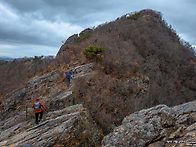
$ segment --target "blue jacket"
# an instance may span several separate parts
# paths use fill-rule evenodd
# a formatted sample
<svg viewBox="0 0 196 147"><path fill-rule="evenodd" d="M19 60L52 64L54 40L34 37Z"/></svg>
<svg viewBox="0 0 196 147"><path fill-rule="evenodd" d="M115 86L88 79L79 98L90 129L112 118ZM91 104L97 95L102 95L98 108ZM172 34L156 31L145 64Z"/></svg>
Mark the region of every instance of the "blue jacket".
<svg viewBox="0 0 196 147"><path fill-rule="evenodd" d="M69 74L67 74L66 77L67 79L71 79L73 77Z"/></svg>

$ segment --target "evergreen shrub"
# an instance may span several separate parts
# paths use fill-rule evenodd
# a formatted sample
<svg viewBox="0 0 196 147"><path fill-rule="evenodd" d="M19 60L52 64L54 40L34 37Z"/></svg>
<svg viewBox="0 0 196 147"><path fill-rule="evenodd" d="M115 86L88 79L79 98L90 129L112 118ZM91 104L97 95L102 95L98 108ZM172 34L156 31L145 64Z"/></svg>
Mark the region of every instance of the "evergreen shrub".
<svg viewBox="0 0 196 147"><path fill-rule="evenodd" d="M139 11L138 13L136 13L132 15L129 17L127 18L130 19L137 20L140 16L140 15Z"/></svg>
<svg viewBox="0 0 196 147"><path fill-rule="evenodd" d="M86 57L87 58L99 57L98 56L98 54L100 54L105 50L101 47L91 46L87 48L86 48L84 52L83 53Z"/></svg>

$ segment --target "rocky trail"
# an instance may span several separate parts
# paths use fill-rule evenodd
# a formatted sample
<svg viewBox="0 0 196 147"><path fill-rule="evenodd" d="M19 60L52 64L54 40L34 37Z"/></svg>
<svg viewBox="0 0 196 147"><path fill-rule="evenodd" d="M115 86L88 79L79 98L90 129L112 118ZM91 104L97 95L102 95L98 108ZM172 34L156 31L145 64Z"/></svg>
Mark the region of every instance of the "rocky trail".
<svg viewBox="0 0 196 147"><path fill-rule="evenodd" d="M77 142L81 136L81 138L89 138L88 143L89 144L94 145L99 144L100 137L98 128L96 126L89 114L84 108L82 105L75 105L63 109L54 111L47 114L46 115L46 120L45 120L37 125L32 127L31 126L27 121L14 126L6 130L1 132L0 142L0 146L21 146L25 144L32 144L32 145L37 147L44 146L51 146L59 143L58 142L57 140L61 140L64 144L73 144L70 142ZM81 141L80 143L85 140L80 140Z"/></svg>
<svg viewBox="0 0 196 147"><path fill-rule="evenodd" d="M41 100L48 109L48 113L44 113L44 117L38 125L35 125L34 111L31 107L32 103L28 104L21 105L16 108L16 112L12 114L5 115L0 122L1 127L0 130L0 146L6 146L19 147L25 144L31 144L36 147L45 146L52 146L56 144L66 144L68 145L81 144L93 146L99 146L100 142L101 133L95 122L93 120L86 109L80 104L73 105L73 97L71 89L72 89L75 79L82 77L89 74L92 69L94 63L89 64L77 67L71 69L73 76L72 83L70 89L66 88L66 82L64 82L64 90L56 88L56 85L60 82L55 80L60 76L56 71L48 73L38 77L36 77L29 81L26 85L26 87L22 87L14 91L6 96L7 104L5 108L6 111L12 110L14 106L22 101L29 100L33 95L31 91L34 90L33 94L34 93L38 93L42 91L44 86L47 86L47 89L50 89L48 97L40 97Z"/></svg>
<svg viewBox="0 0 196 147"><path fill-rule="evenodd" d="M20 87L7 95L4 99L4 103L0 105L4 107L4 115L1 116L0 123L0 147L23 147L24 144L30 144L34 147L66 146L103 147L171 147L180 147L188 145L190 146L196 144L196 101L194 101L173 107L169 107L165 105L159 105L151 108L138 111L125 117L121 125L115 128L114 131L107 135L103 138L102 131L90 115L89 111L80 104L75 103L72 91L72 88L75 80L84 76L88 76L92 71L94 63L88 64L72 68L71 70L73 74L73 80L70 88L66 88L66 82L63 83L58 70L35 77L27 83L24 87ZM34 111L31 106L36 97L41 92L40 101L44 103L48 110L48 113L44 112L44 117L38 125L35 125Z"/></svg>

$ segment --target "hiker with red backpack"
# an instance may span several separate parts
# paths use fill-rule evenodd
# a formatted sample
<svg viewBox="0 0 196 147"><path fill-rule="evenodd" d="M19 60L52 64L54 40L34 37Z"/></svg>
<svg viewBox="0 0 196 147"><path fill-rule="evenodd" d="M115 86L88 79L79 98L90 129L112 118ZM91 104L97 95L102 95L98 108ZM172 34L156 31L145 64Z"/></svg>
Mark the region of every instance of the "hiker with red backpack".
<svg viewBox="0 0 196 147"><path fill-rule="evenodd" d="M41 121L43 115L42 108L41 108L42 106L45 110L46 111L47 111L46 107L40 102L38 101L41 99L37 98L35 103L33 103L32 108L34 108L35 112L35 117L36 121L35 122L37 125L40 120ZM39 116L39 120L38 119Z"/></svg>

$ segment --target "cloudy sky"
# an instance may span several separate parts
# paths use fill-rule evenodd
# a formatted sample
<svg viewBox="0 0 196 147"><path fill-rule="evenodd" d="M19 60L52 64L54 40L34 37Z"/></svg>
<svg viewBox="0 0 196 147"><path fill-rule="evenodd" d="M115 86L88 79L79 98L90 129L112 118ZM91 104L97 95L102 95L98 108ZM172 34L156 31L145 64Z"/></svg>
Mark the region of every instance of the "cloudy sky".
<svg viewBox="0 0 196 147"><path fill-rule="evenodd" d="M117 18L128 13L139 11L143 9L152 9L161 12L167 23L170 24L181 38L189 42L191 45L196 46L196 0L110 0L112 1L106 0L0 0L0 56L6 56L15 58L22 57L30 57L43 55L45 56L52 55L56 55L63 41L73 34L79 33L86 28L97 26L106 22L114 21Z"/></svg>

